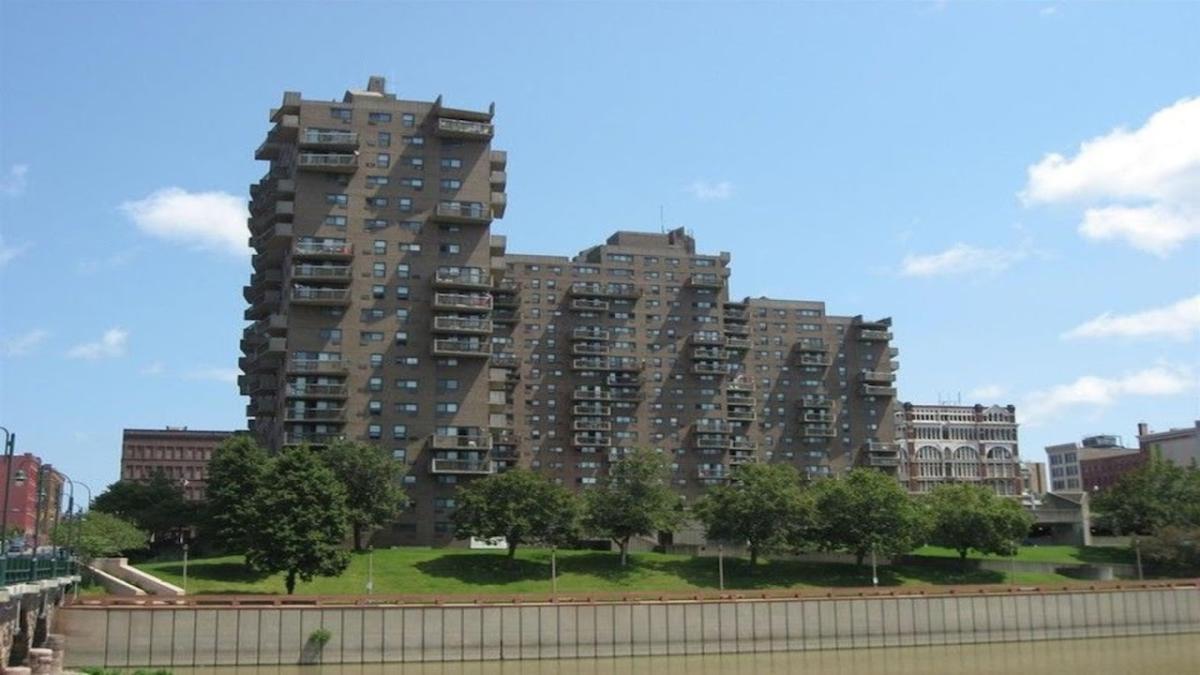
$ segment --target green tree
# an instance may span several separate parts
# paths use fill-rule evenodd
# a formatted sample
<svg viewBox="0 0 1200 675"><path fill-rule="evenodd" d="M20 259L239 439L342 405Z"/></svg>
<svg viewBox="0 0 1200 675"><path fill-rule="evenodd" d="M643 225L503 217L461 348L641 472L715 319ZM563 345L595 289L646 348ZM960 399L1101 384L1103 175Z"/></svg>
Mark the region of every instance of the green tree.
<svg viewBox="0 0 1200 675"><path fill-rule="evenodd" d="M817 519L819 524L817 537L825 549L848 551L855 556L857 564L861 566L865 558L873 552L889 557L910 552L921 544L924 537L925 523L922 514L900 484L894 477L872 469L853 469L847 475L818 482L816 500Z"/></svg>
<svg viewBox="0 0 1200 675"><path fill-rule="evenodd" d="M964 564L969 551L973 549L983 554L1014 555L1019 544L1027 535L1035 520L1015 500L1002 497L984 487L967 484L945 484L936 488L922 501L927 513L929 528L928 543L956 550Z"/></svg>
<svg viewBox="0 0 1200 675"><path fill-rule="evenodd" d="M353 532L353 543L355 550L362 550L371 531L394 519L403 509L408 500L401 483L404 473L403 465L393 459L382 449L370 444L351 442L336 442L321 453L322 459L342 483L347 495L348 514Z"/></svg>
<svg viewBox="0 0 1200 675"><path fill-rule="evenodd" d="M106 512L91 510L81 516L76 515L57 524L52 534L55 545L64 546L71 545L79 557L86 561L101 557L111 557L126 552L145 548L148 538L147 533L137 528L133 523Z"/></svg>
<svg viewBox="0 0 1200 675"><path fill-rule="evenodd" d="M708 539L720 541L747 542L751 566L756 565L761 554L777 550L790 542L795 544L813 523L813 510L811 501L797 471L788 464L748 464L735 469L732 483L711 488L693 508L693 512L703 525Z"/></svg>
<svg viewBox="0 0 1200 675"><path fill-rule="evenodd" d="M132 522L136 527L149 533L154 538L174 533L195 523L197 516L197 509L185 500L181 485L171 480L161 470L155 472L148 482L119 481L108 486L92 503L91 510L108 513Z"/></svg>
<svg viewBox="0 0 1200 675"><path fill-rule="evenodd" d="M335 576L344 571L349 563L349 555L342 545L349 525L344 487L314 452L306 447L286 449L270 462L268 477L256 494L253 510L256 520L246 553L247 563L255 570L265 573L285 572L285 589L290 596L294 591L296 578L309 582L314 576Z"/></svg>
<svg viewBox="0 0 1200 675"><path fill-rule="evenodd" d="M562 544L577 538L581 511L579 499L568 490L529 470L517 468L470 482L457 491L458 506L452 517L456 536L460 538L474 537L488 539L504 537L508 546L508 558L513 558L519 546L527 543Z"/></svg>
<svg viewBox="0 0 1200 675"><path fill-rule="evenodd" d="M1161 528L1152 536L1146 538L1142 545L1146 557L1163 568L1178 573L1191 575L1200 572L1200 527L1167 525Z"/></svg>
<svg viewBox="0 0 1200 675"><path fill-rule="evenodd" d="M587 491L584 496L585 511L584 526L589 532L605 536L619 546L621 566L626 565L628 548L631 539L636 536L648 536L660 531L671 530L679 523L682 513L682 500L669 486L670 469L665 459L657 453L640 448L613 463L610 476L599 485Z"/></svg>
<svg viewBox="0 0 1200 675"><path fill-rule="evenodd" d="M1130 536L1135 553L1140 576L1142 575L1141 542L1143 537L1154 534L1166 526L1200 527L1200 471L1193 467L1185 468L1177 466L1153 455L1148 463L1122 476L1114 485L1098 494L1092 504L1100 520L1119 532Z"/></svg>
<svg viewBox="0 0 1200 675"><path fill-rule="evenodd" d="M258 496L268 474L270 459L261 446L248 434L238 434L226 440L215 450L209 463L206 493L206 509L215 539L226 550L244 553L248 548L259 518L256 512Z"/></svg>

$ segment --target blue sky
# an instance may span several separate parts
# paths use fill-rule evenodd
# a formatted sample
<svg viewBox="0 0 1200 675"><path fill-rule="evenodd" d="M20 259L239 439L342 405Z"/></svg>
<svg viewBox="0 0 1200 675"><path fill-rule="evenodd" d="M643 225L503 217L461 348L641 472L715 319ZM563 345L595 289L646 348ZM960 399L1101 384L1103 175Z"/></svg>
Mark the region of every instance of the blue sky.
<svg viewBox="0 0 1200 675"><path fill-rule="evenodd" d="M1041 446L1101 431L1132 437L1138 420L1159 428L1188 425L1200 414L1200 40L1200 3L501 4L0 3L0 424L19 432L19 450L36 452L97 489L117 477L122 427L236 428L245 422L234 379L248 266L240 220L247 186L265 171L252 157L284 89L330 99L380 73L403 98L430 99L440 93L454 107L497 105L497 147L509 150L509 213L496 227L513 251L568 254L598 242L614 229L657 229L661 220L693 229L703 250L733 252L733 294L826 300L832 313L894 317L902 399L924 402L950 397L1019 405L1024 457L1042 458Z"/></svg>

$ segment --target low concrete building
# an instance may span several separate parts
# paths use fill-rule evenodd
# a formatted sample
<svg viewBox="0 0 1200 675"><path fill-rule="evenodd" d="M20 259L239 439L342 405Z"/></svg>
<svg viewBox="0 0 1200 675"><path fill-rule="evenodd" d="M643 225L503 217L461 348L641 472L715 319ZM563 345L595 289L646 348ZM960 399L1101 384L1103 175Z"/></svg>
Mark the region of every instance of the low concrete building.
<svg viewBox="0 0 1200 675"><path fill-rule="evenodd" d="M1047 482L1046 465L1042 462L1027 462L1021 462L1022 494L1026 495L1039 496L1049 491Z"/></svg>

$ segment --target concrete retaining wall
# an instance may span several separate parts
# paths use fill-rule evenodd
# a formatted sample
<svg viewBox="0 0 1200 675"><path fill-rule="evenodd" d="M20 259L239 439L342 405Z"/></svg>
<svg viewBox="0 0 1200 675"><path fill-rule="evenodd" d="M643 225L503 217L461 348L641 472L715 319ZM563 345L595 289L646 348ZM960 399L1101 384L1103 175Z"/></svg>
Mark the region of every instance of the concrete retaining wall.
<svg viewBox="0 0 1200 675"><path fill-rule="evenodd" d="M607 604L578 603L488 606L440 606L306 607L80 606L61 609L58 630L68 634L68 665L113 667L327 663L359 663L611 657L635 655L697 654L979 643L1200 632L1200 593L1195 586L1151 589L969 595L613 603ZM308 640L314 630L324 627L333 637L321 650Z"/></svg>
<svg viewBox="0 0 1200 675"><path fill-rule="evenodd" d="M93 561L92 566L120 580L154 595L177 596L185 595L183 589L133 567L129 566L126 558L99 558Z"/></svg>

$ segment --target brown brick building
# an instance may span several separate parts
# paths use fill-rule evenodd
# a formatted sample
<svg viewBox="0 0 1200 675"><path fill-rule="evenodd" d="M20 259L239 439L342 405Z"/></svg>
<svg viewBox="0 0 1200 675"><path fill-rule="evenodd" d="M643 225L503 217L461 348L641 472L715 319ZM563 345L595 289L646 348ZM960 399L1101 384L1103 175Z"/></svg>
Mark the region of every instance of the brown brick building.
<svg viewBox="0 0 1200 675"><path fill-rule="evenodd" d="M652 447L673 457L674 484L688 498L725 479L738 462L779 460L818 477L858 464L894 470L894 364L889 321L826 315L824 303L760 298L734 301L728 297L729 253L701 253L683 229L665 233L620 232L573 257L506 253L504 238L491 235L491 220L504 214L506 155L490 148L492 113L450 109L440 104L397 100L373 77L367 91L347 92L342 102L310 101L290 92L270 118L276 123L256 157L272 161L266 177L251 189L251 241L255 248L244 335L241 388L250 398L251 427L267 445L322 444L339 437L375 442L409 465L408 483L414 504L388 537L402 543L447 541L457 484L518 464L532 467L566 485L584 488L605 474L610 459L636 447Z"/></svg>
<svg viewBox="0 0 1200 675"><path fill-rule="evenodd" d="M231 431L216 431L190 430L185 427L167 427L163 429L125 429L123 433L121 464L121 480L147 481L160 471L169 479L181 486L187 499L194 501L203 499L205 494L208 464L213 452L224 441L235 433Z"/></svg>

